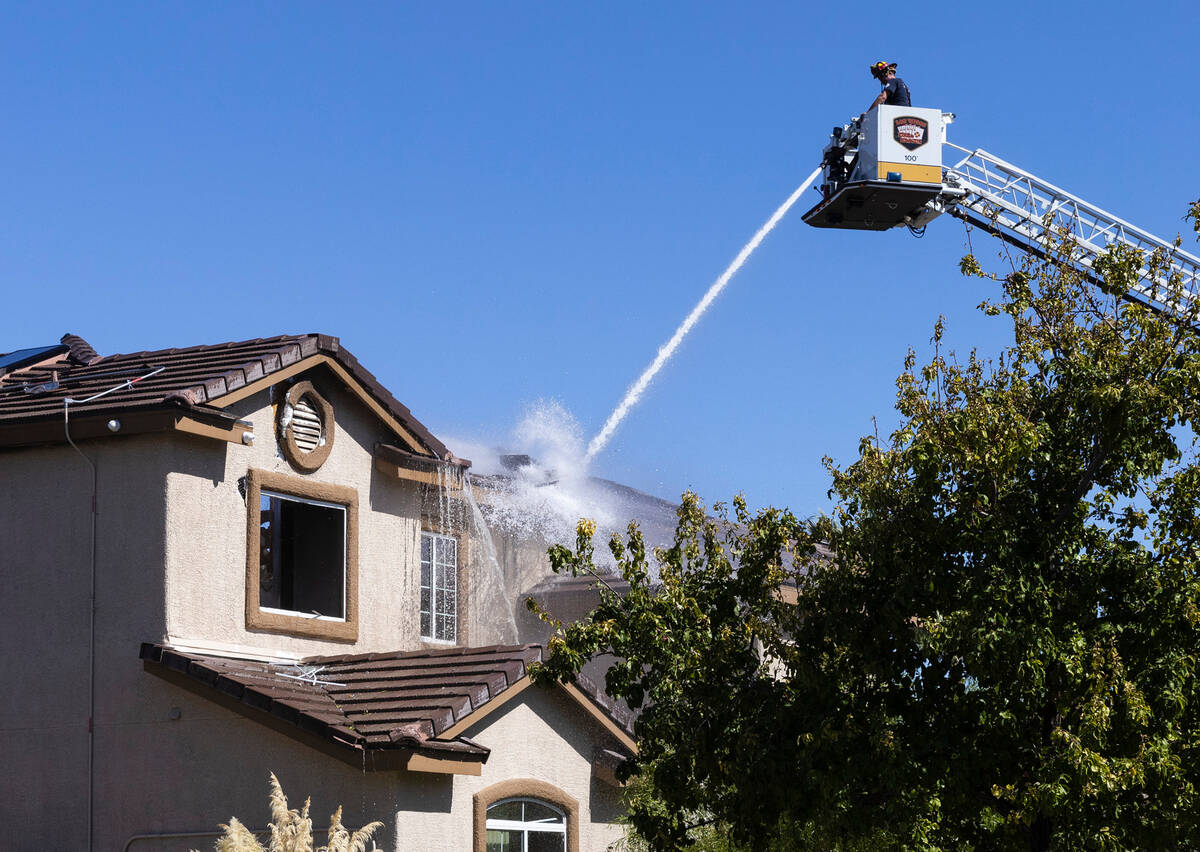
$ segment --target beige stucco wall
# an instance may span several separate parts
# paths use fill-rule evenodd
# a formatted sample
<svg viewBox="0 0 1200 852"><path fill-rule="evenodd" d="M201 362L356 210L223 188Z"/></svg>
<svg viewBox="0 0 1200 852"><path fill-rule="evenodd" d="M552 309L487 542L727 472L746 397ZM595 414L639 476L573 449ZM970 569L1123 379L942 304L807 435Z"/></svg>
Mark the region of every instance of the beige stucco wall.
<svg viewBox="0 0 1200 852"><path fill-rule="evenodd" d="M474 793L498 782L516 778L541 780L560 788L579 801L581 851L600 852L621 836L621 829L612 823L619 812L619 792L591 778L589 758L594 745L606 740L603 730L562 692L530 688L467 734L494 750L480 777L394 771L364 773L152 675L143 672L136 717L108 733L98 756L103 767L104 803L98 815L97 848L120 849L135 835L213 830L232 815L253 828L265 827L270 820L267 799L267 772L275 772L296 808L311 794L314 824L324 827L337 804L344 807L344 823L353 829L378 818L385 826L375 837L380 849L431 852L467 852L471 847ZM132 852L213 848L213 838L194 836L179 838L141 838L129 845Z"/></svg>
<svg viewBox="0 0 1200 852"><path fill-rule="evenodd" d="M214 838L201 836L131 839L137 836L214 831L233 816L252 828L265 828L270 821L267 774L274 772L297 809L311 795L314 825L324 828L337 805L344 806L344 824L356 828L376 818L388 827L376 837L382 849L421 848L395 845L391 817L400 801L449 816L452 777L397 772L366 773L144 671L139 673L137 704L129 707L124 725L108 731L98 751L98 764L104 767L102 805L97 814L97 849L121 850L128 842L131 852L206 850L214 848Z"/></svg>
<svg viewBox="0 0 1200 852"><path fill-rule="evenodd" d="M167 480L166 597L166 628L171 641L241 646L269 653L302 655L419 648L418 590L419 580L420 486L391 478L374 469L372 452L376 442L394 440L381 422L356 399L319 372L308 376L333 407L337 431L330 456L320 469L308 475L295 471L280 453L275 438L274 411L266 390L237 404L235 413L254 424L255 442L250 446L227 444L224 453L214 452L212 441L177 441ZM349 486L358 492L358 641L354 643L295 637L245 628L245 581L247 508L237 482L252 468L283 474L295 479Z"/></svg>
<svg viewBox="0 0 1200 852"><path fill-rule="evenodd" d="M68 446L0 452L0 641L3 688L0 702L0 824L28 828L28 848L87 848L92 473L86 461ZM84 442L81 448L97 467L96 603L95 634L96 669L95 736L98 745L126 720L127 702L136 701L141 666L137 658L138 642L163 634L164 472L171 440L163 436L135 436L117 440Z"/></svg>
<svg viewBox="0 0 1200 852"><path fill-rule="evenodd" d="M93 849L120 849L136 833L211 830L234 814L253 826L267 824L266 774L273 769L297 801L311 793L318 824L341 802L349 825L385 818L384 849L469 849L472 793L501 779L533 778L557 785L581 802L583 849L603 849L614 836L615 793L590 778L592 744L604 736L599 726L564 697L532 690L469 734L495 750L481 778L410 773L364 773L143 671L137 652L141 642L164 640L251 648L260 653L300 655L419 648L417 600L422 499L418 485L388 478L373 467L372 448L378 440L392 440L384 426L349 393L317 375L317 388L333 404L338 430L330 459L307 479L355 487L359 496L359 640L353 644L248 631L243 620L247 510L237 483L251 467L301 477L277 452L270 399L265 392L239 403L236 414L255 423L255 445L241 446L180 434L122 435L81 445L97 468L96 586ZM24 828L15 849L87 849L91 469L69 446L0 451L0 641L4 689L0 701L0 823ZM132 850L211 848L211 839L191 838L160 844L138 841Z"/></svg>
<svg viewBox="0 0 1200 852"><path fill-rule="evenodd" d="M465 735L492 749L492 754L479 777L458 776L453 791L452 808L455 818L449 822L432 813L398 813L397 820L410 834L423 840L414 847L429 852L461 852L472 848L472 822L464 816L472 814L474 794L496 783L513 779L529 779L545 782L564 791L579 802L580 852L600 852L622 836L622 830L614 822L620 813L618 790L591 777L591 758L594 746L608 742L605 732L562 690L533 687L502 709L467 731Z"/></svg>

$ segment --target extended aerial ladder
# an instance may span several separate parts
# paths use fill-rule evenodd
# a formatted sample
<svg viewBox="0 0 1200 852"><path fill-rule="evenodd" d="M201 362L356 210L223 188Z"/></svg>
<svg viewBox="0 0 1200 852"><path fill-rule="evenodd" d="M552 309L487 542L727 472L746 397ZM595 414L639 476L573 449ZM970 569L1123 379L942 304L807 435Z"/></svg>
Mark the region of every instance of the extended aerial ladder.
<svg viewBox="0 0 1200 852"><path fill-rule="evenodd" d="M970 150L946 141L946 129L955 115L932 109L881 105L840 127L835 127L823 152L822 200L802 216L807 223L817 227L880 230L906 226L918 234L935 218L945 212L1027 250L1040 251L1051 236L1068 238L1078 250L1073 259L1089 277L1095 260L1116 243L1143 251L1145 263L1133 295L1157 307L1167 307L1161 278L1178 274L1186 293L1194 299L1200 292L1200 262L1199 258L983 150ZM1158 282L1150 280L1149 260L1155 252L1166 261ZM949 163L943 163L943 151L952 152Z"/></svg>

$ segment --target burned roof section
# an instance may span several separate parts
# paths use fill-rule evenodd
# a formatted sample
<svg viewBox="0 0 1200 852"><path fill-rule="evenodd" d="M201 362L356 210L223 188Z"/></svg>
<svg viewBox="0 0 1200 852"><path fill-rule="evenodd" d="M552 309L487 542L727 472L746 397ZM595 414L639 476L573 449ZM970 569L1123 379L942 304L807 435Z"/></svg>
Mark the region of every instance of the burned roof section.
<svg viewBox="0 0 1200 852"><path fill-rule="evenodd" d="M318 334L288 335L237 342L101 356L87 341L77 335L65 334L58 345L29 351L6 370L0 366L0 446L60 440L65 408L72 418L107 417L137 412L181 411L215 421L231 418L221 410L226 398L253 384L278 376L282 380L303 360L323 356L342 370L381 411L395 420L428 455L451 461L449 450L334 337Z"/></svg>

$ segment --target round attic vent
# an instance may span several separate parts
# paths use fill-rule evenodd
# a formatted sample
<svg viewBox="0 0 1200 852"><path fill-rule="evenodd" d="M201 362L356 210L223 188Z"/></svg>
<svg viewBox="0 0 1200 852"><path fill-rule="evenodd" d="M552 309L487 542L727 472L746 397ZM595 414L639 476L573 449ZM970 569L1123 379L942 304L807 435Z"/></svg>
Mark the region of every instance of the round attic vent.
<svg viewBox="0 0 1200 852"><path fill-rule="evenodd" d="M315 471L323 464L331 451L334 437L334 421L332 407L315 389L310 381L297 382L290 388L278 410L278 434L281 451L294 468L306 472Z"/></svg>

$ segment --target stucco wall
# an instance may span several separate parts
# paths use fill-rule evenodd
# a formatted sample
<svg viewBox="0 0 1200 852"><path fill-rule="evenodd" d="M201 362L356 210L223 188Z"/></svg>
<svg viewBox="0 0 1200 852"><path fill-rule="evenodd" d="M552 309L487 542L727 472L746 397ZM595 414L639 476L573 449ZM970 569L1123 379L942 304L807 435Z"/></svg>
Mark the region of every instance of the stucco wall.
<svg viewBox="0 0 1200 852"><path fill-rule="evenodd" d="M411 802L413 807L449 814L452 777L399 772L366 773L148 673L141 672L140 723L112 733L99 757L109 769L103 809L97 815L97 849L121 850L136 835L214 831L233 816L252 828L264 828L270 823L268 773L276 773L295 808L311 795L314 826L324 828L337 805L344 807L343 822L353 829L378 818L387 828L376 836L381 849L422 848L395 845L392 817L400 801ZM140 838L130 843L130 851L213 849L214 838L193 836L181 838Z"/></svg>
<svg viewBox="0 0 1200 852"><path fill-rule="evenodd" d="M139 643L164 639L301 655L419 648L418 589L422 499L418 485L389 478L373 469L372 446L390 435L352 395L317 375L317 388L333 405L338 429L330 458L320 470L306 476L293 470L277 451L272 409L267 392L244 400L234 413L255 423L255 445L236 445L180 434L118 436L82 445L97 467L97 495L94 762L94 849L120 849L132 835L148 832L210 831L234 814L254 827L267 824L267 771L275 770L297 805L311 792L318 825L341 802L351 826L379 817L389 825L379 840L384 849L469 849L473 793L501 779L532 778L555 784L580 801L582 849L603 849L614 836L615 792L591 779L589 755L602 730L567 698L532 690L469 734L495 750L481 778L410 773L364 773L143 671L138 655ZM0 451L0 646L4 651L4 689L0 697L0 821L25 829L13 849L86 848L88 825L88 710L91 506L92 471L71 447ZM353 644L247 631L244 616L247 509L237 482L252 468L353 487L359 494L359 640ZM211 839L192 838L158 844L137 841L132 850L212 848Z"/></svg>
<svg viewBox="0 0 1200 852"><path fill-rule="evenodd" d="M254 424L255 440L252 446L228 445L224 453L214 451L212 441L177 441L167 480L167 631L171 640L244 646L267 652L300 655L417 648L419 644L418 593L419 577L420 489L416 484L391 478L374 469L372 453L375 442L391 440L385 427L361 403L318 372L311 376L319 392L332 404L337 430L329 458L317 472L297 473L282 456L275 439L274 410L266 391L240 402L235 413ZM292 478L352 487L358 492L358 641L354 643L295 637L245 628L245 589L247 509L238 482L251 468L283 474Z"/></svg>
<svg viewBox="0 0 1200 852"><path fill-rule="evenodd" d="M0 823L30 828L30 848L87 848L92 472L85 460L66 446L0 452L0 646L3 650L3 689L0 693ZM120 440L84 442L82 448L97 469L96 604L95 633L96 668L95 741L99 748L126 720L130 702L136 702L141 676L137 642L163 635L164 472L170 439L160 436L136 436ZM97 760L97 778L104 772Z"/></svg>
<svg viewBox="0 0 1200 852"><path fill-rule="evenodd" d="M107 768L105 804L98 816L97 848L120 849L135 835L214 830L232 815L253 828L265 827L269 821L267 772L275 771L295 808L311 795L314 824L323 828L336 805L344 806L344 823L353 829L378 818L385 826L375 837L380 849L431 852L466 852L472 848L473 794L497 782L516 778L542 780L563 790L580 802L580 850L599 852L622 835L613 823L619 811L619 792L591 778L590 757L593 746L606 738L602 729L563 693L532 687L467 733L494 750L480 777L401 772L365 773L145 672L141 687L142 723L112 732L99 756ZM130 852L213 848L213 838L195 836L183 838L141 838L131 843Z"/></svg>
<svg viewBox="0 0 1200 852"><path fill-rule="evenodd" d="M464 733L493 751L480 777L460 777L454 787L452 807L456 817L472 813L472 796L496 783L513 779L529 779L545 782L567 793L579 803L580 852L600 852L622 836L622 829L613 823L621 813L619 791L591 777L591 757L596 744L608 744L608 734L561 690L531 687L509 704ZM448 825L429 814L402 815L413 829L429 839L417 847L430 852L454 852L472 849L471 821L457 818Z"/></svg>
<svg viewBox="0 0 1200 852"><path fill-rule="evenodd" d="M0 696L0 820L30 828L27 848L87 848L89 749L94 748L96 848L119 848L133 813L146 814L137 824L188 824L215 827L205 811L174 809L169 801L189 802L189 765L195 758L204 773L220 774L203 752L214 741L198 738L182 750L156 748L156 733L174 726L173 708L183 708L182 696L163 696L165 685L144 673L138 655L139 643L170 638L246 646L260 652L305 654L418 647L419 487L387 478L374 470L371 451L376 441L389 439L385 428L351 394L323 382L319 388L334 405L338 431L329 462L307 478L352 485L359 493L360 640L355 646L246 631L243 623L247 511L237 483L250 467L296 474L276 451L272 410L266 392L241 402L237 414L255 422L256 446L246 447L182 434L118 435L80 445L97 470L97 499L94 736L89 744L89 638L92 472L86 461L67 445L0 451L0 646L4 651L4 688ZM220 709L203 702L186 711L194 720L225 718ZM261 792L266 773L256 769L255 790ZM159 801L159 787L172 791L168 802ZM262 732L242 738L252 746ZM237 750L221 748L222 761Z"/></svg>

